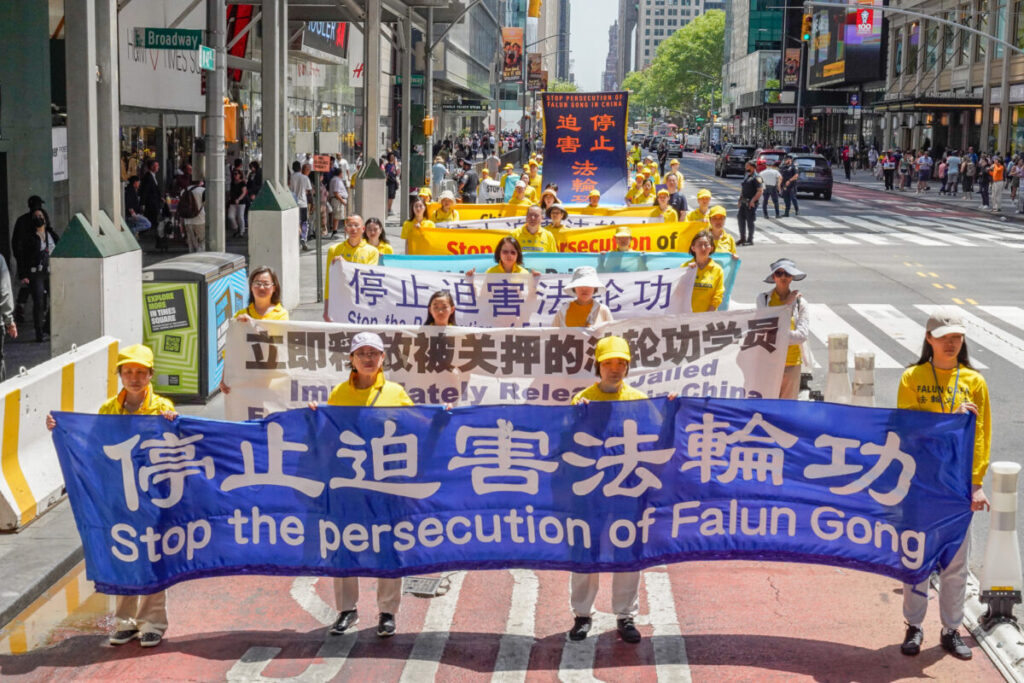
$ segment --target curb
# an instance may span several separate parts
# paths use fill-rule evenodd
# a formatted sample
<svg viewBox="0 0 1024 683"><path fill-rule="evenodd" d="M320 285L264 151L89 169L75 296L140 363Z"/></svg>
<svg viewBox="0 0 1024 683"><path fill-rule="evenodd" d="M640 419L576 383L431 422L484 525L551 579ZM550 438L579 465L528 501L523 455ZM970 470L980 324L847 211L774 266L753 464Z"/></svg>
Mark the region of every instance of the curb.
<svg viewBox="0 0 1024 683"><path fill-rule="evenodd" d="M980 584L974 573L969 572L967 584L967 597L964 610L964 624L1005 679L1011 683L1024 683L1024 634L1011 624L1000 624L989 632L980 626L980 619L988 608L979 601ZM937 579L933 579L933 586L937 585Z"/></svg>

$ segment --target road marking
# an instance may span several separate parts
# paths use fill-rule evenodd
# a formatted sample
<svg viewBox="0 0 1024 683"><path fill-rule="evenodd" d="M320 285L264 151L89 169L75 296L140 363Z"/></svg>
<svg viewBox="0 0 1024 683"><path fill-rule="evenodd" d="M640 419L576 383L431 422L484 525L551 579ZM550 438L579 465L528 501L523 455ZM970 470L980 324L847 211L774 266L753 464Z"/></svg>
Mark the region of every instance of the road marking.
<svg viewBox="0 0 1024 683"><path fill-rule="evenodd" d="M964 301L961 299L957 297L952 297L952 301L953 301L959 305L963 305Z"/></svg>
<svg viewBox="0 0 1024 683"><path fill-rule="evenodd" d="M869 351L875 353L875 367L881 369L888 369L903 368L903 364L899 363L831 309L827 304L809 304L810 312L810 326L812 334L827 346L828 334L844 333L848 336L850 353L855 353L863 351Z"/></svg>
<svg viewBox="0 0 1024 683"><path fill-rule="evenodd" d="M509 612L504 633L501 638L494 672L491 679L493 683L516 683L525 681L532 648L535 642L535 618L539 592L539 583L536 573L530 570L512 569L510 573L514 582Z"/></svg>
<svg viewBox="0 0 1024 683"><path fill-rule="evenodd" d="M570 641L566 638L559 666L558 680L564 683L593 683L600 680L593 675L593 666L597 643L600 635L616 629L615 617L608 613L594 611L591 629L586 639L582 641Z"/></svg>
<svg viewBox="0 0 1024 683"><path fill-rule="evenodd" d="M460 571L450 575L450 590L443 596L431 600L421 631L417 636L400 678L400 683L415 683L434 680L449 637L449 633L454 617L465 573Z"/></svg>
<svg viewBox="0 0 1024 683"><path fill-rule="evenodd" d="M966 302L972 305L978 305L978 302L975 300L971 298L966 298Z"/></svg>
<svg viewBox="0 0 1024 683"><path fill-rule="evenodd" d="M910 233L916 234L924 238L931 238L933 241L938 240L939 244L946 243L953 244L959 246L975 247L977 244L963 238L937 231L938 225L931 224L929 229L909 225L901 226L904 230ZM933 277L939 277L933 273Z"/></svg>
<svg viewBox="0 0 1024 683"><path fill-rule="evenodd" d="M773 236L784 242L791 244L813 244L813 240L806 236L795 233L773 233Z"/></svg>
<svg viewBox="0 0 1024 683"><path fill-rule="evenodd" d="M653 647L655 658L655 670L658 682L673 683L690 683L692 679L684 640L679 623L668 572L647 571L643 574L653 634Z"/></svg>
<svg viewBox="0 0 1024 683"><path fill-rule="evenodd" d="M927 276L924 272L918 271L915 273L922 278L927 277Z"/></svg>
<svg viewBox="0 0 1024 683"><path fill-rule="evenodd" d="M822 219L814 217L804 217L803 220L811 225L811 227L818 228L823 228L834 229L847 227L847 225L832 220Z"/></svg>
<svg viewBox="0 0 1024 683"><path fill-rule="evenodd" d="M934 282L930 284L939 289L943 289L944 288L942 284L940 283Z"/></svg>
<svg viewBox="0 0 1024 683"><path fill-rule="evenodd" d="M946 283L945 286L948 289L955 290L956 288L956 286L950 283Z"/></svg>
<svg viewBox="0 0 1024 683"><path fill-rule="evenodd" d="M1024 309L1014 306L998 306L986 305L984 306L979 306L979 309L1008 324L1019 329L1024 330Z"/></svg>
<svg viewBox="0 0 1024 683"><path fill-rule="evenodd" d="M952 307L962 315L968 325L968 338L971 344L983 346L1020 368L1024 368L1024 341L991 324L974 314L961 307ZM917 308L930 315L933 311L944 307L933 305L916 305Z"/></svg>
<svg viewBox="0 0 1024 683"><path fill-rule="evenodd" d="M826 233L808 233L808 236L817 238L828 243L840 245L860 244L854 240L842 235Z"/></svg>
<svg viewBox="0 0 1024 683"><path fill-rule="evenodd" d="M878 245L889 245L890 243L887 239L877 234L855 232L857 233L847 233L847 236L853 238L860 239L871 244Z"/></svg>
<svg viewBox="0 0 1024 683"><path fill-rule="evenodd" d="M228 682L248 683L256 682L265 683L317 683L330 680L337 676L346 663L348 655L357 639L358 631L354 631L338 636L329 636L311 660L311 664L301 674L284 678L270 678L262 676L262 672L272 659L281 652L281 648L271 647L250 647L225 675Z"/></svg>
<svg viewBox="0 0 1024 683"><path fill-rule="evenodd" d="M900 232L894 232L890 234L897 238L902 239L908 242L924 246L945 246L931 238L926 238L919 235Z"/></svg>
<svg viewBox="0 0 1024 683"><path fill-rule="evenodd" d="M293 582L290 589L290 596L299 606L311 616L325 626L333 624L338 615L337 610L325 602L317 593L315 586L320 577L298 577Z"/></svg>

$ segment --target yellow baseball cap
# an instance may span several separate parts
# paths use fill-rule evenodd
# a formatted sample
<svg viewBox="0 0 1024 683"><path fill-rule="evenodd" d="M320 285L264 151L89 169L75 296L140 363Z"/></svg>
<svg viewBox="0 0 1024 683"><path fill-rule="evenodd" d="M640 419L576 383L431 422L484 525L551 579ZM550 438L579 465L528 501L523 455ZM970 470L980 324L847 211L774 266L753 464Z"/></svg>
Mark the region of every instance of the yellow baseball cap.
<svg viewBox="0 0 1024 683"><path fill-rule="evenodd" d="M481 174L483 176L489 176L489 170L485 168L486 169L482 169Z"/></svg>
<svg viewBox="0 0 1024 683"><path fill-rule="evenodd" d="M123 365L132 363L141 365L150 369L154 368L154 356L152 351L149 347L142 344L135 344L123 348L119 351L118 358L116 365L119 368Z"/></svg>
<svg viewBox="0 0 1024 683"><path fill-rule="evenodd" d="M624 338L616 336L608 336L599 340L596 345L595 352L595 357L598 363L611 359L619 358L627 361L631 361L631 356L629 346Z"/></svg>
<svg viewBox="0 0 1024 683"><path fill-rule="evenodd" d="M505 167L504 165L504 170L512 170L514 169L514 165L511 163L506 163Z"/></svg>
<svg viewBox="0 0 1024 683"><path fill-rule="evenodd" d="M697 194L697 199L707 198L711 198L712 194L709 190L705 189L700 189Z"/></svg>
<svg viewBox="0 0 1024 683"><path fill-rule="evenodd" d="M418 194L420 197L431 198L433 193L429 187L424 186L419 189Z"/></svg>
<svg viewBox="0 0 1024 683"><path fill-rule="evenodd" d="M660 196L661 195L663 194L669 197L671 193L669 192L667 188L659 188L656 194Z"/></svg>
<svg viewBox="0 0 1024 683"><path fill-rule="evenodd" d="M719 204L715 206L711 207L708 213L708 217L722 216L726 216L727 212L725 208Z"/></svg>
<svg viewBox="0 0 1024 683"><path fill-rule="evenodd" d="M670 166L675 165L679 165L680 161L678 160L680 159L674 158L670 160Z"/></svg>
<svg viewBox="0 0 1024 683"><path fill-rule="evenodd" d="M535 158L531 158L529 161L529 165L532 166L537 166L538 164L537 160Z"/></svg>
<svg viewBox="0 0 1024 683"><path fill-rule="evenodd" d="M588 196L591 197L600 197L601 195L600 191L596 189L594 189L590 191Z"/></svg>

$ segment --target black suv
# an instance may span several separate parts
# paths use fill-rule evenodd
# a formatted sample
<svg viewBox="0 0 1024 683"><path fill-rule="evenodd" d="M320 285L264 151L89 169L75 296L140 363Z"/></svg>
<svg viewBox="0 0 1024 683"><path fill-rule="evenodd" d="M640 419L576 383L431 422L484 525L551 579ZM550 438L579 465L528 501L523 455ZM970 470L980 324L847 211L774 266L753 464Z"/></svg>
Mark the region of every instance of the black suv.
<svg viewBox="0 0 1024 683"><path fill-rule="evenodd" d="M730 173L744 174L745 170L745 163L752 158L755 150L754 146L744 145L735 145L730 143L726 145L716 159L715 166L715 175L724 178Z"/></svg>

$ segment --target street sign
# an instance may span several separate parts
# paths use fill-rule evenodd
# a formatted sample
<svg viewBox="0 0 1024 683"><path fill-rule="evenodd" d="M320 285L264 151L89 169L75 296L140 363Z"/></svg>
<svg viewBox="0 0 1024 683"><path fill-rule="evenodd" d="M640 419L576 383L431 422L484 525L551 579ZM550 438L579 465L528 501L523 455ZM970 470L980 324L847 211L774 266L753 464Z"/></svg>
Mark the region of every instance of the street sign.
<svg viewBox="0 0 1024 683"><path fill-rule="evenodd" d="M331 159L330 155L315 155L313 158L313 172L330 172L331 168Z"/></svg>
<svg viewBox="0 0 1024 683"><path fill-rule="evenodd" d="M211 71L215 70L215 50L209 47L200 45L199 48L199 60L201 69Z"/></svg>
<svg viewBox="0 0 1024 683"><path fill-rule="evenodd" d="M202 31L190 29L176 29L153 27L136 27L134 30L135 46L150 49L168 49L195 50L200 47Z"/></svg>
<svg viewBox="0 0 1024 683"><path fill-rule="evenodd" d="M410 81L412 86L417 87L422 87L424 84L424 74L412 74ZM395 75L395 84L399 85L403 82L400 74L397 75Z"/></svg>
<svg viewBox="0 0 1024 683"><path fill-rule="evenodd" d="M695 119L697 123L701 123L705 121L705 119L706 118L699 116Z"/></svg>

